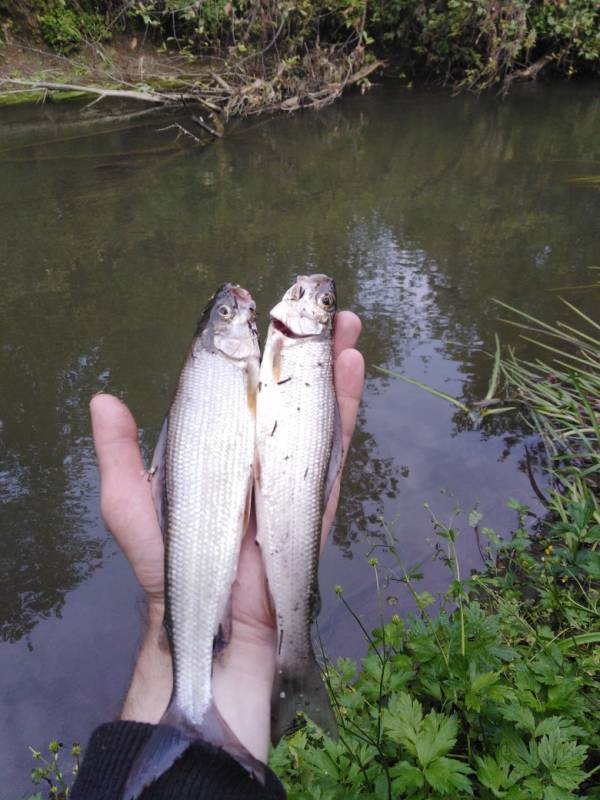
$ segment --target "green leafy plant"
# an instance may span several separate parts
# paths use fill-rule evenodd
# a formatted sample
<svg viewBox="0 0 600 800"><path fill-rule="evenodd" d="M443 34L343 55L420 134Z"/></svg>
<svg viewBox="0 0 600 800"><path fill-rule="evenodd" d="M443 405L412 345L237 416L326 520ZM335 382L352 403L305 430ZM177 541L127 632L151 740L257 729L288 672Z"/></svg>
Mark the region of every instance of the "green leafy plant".
<svg viewBox="0 0 600 800"><path fill-rule="evenodd" d="M68 768L64 767L62 760L64 745L58 741L54 740L49 743L47 750L49 755L30 747L31 755L37 763L31 774L32 784L45 786L46 796L51 800L68 800L70 793L70 785L79 768L79 760L81 753L81 748L79 744L73 744L70 749L70 754L73 760L72 764ZM41 791L31 797L27 800L42 800L44 795Z"/></svg>
<svg viewBox="0 0 600 800"><path fill-rule="evenodd" d="M56 50L63 53L69 53L78 48L86 41L100 41L110 38L110 33L102 16L94 11L85 11L78 7L74 7L65 0L56 0L45 12L39 15L40 30L45 41Z"/></svg>
<svg viewBox="0 0 600 800"><path fill-rule="evenodd" d="M467 518L485 557L485 570L464 579L457 556L458 512L445 524L430 510L438 555L450 569L449 585L436 614L430 610L436 598L416 588L420 570L403 566L393 534L382 520L388 551L396 565L383 572L377 559L371 557L379 595L394 581L406 584L417 611L403 620L395 615L366 637L370 647L360 666L343 659L327 665L326 677L339 722L340 741L330 741L312 723L279 744L272 757L272 765L280 772L291 800L308 798L431 799L476 797L485 800L561 800L600 797L600 519L598 514L600 433L597 402L600 395L600 343L594 333L596 323L568 304L593 330L581 330L567 323L553 327L522 314L527 337L535 332L552 361L521 362L513 351L502 359L498 340L487 401L505 393L546 443L551 484L546 513L533 524L530 509L515 501L509 501L517 517L515 528L507 538L484 526L481 513L474 509ZM472 416L474 409L440 391L422 387ZM339 599L360 623L337 586Z"/></svg>

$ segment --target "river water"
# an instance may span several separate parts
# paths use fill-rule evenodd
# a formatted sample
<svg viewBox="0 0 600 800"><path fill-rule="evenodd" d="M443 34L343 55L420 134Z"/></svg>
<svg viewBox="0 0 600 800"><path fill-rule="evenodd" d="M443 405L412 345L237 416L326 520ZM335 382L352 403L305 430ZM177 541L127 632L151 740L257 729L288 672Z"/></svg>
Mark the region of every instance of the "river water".
<svg viewBox="0 0 600 800"><path fill-rule="evenodd" d="M464 574L482 564L476 540L466 518L476 506L484 524L506 535L514 522L509 497L539 509L524 468L524 443L534 441L516 417L499 418L475 431L458 410L413 386L377 375L373 364L395 369L459 397L475 401L486 393L495 334L528 352L491 298L498 298L550 321L568 318L557 291L595 314L599 294L569 287L594 282L589 267L598 264L600 192L574 178L600 174L600 103L595 85L522 86L506 100L379 87L365 97L351 96L323 112L233 125L228 138L201 149L154 115L107 126L82 117L79 109L47 106L0 110L0 719L0 772L8 799L29 789L29 746L42 747L52 738L85 741L94 725L118 714L138 641L139 599L128 567L103 528L98 508L98 482L87 411L88 398L100 388L122 396L136 415L144 452L150 452L201 307L217 285L230 279L250 288L262 312L263 334L269 308L298 273L325 272L336 277L341 305L361 314L368 382L344 483L338 522L321 565L321 634L328 654L358 656L365 650L361 632L332 590L337 583L368 628L380 614L368 554L381 541L382 517L393 530L406 567L424 561L422 588L443 593L449 582L447 567L432 558L434 544L425 501L445 520L457 504L463 511L458 549ZM405 591L394 584L384 590L385 614L415 610Z"/></svg>

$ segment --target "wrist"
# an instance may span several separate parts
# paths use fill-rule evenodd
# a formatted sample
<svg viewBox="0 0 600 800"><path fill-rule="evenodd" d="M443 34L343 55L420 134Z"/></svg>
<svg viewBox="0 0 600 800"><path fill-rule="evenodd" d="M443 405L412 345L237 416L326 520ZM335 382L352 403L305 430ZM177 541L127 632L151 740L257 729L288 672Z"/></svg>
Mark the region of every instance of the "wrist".
<svg viewBox="0 0 600 800"><path fill-rule="evenodd" d="M270 742L271 700L275 672L274 635L273 642L233 638L221 656L214 661L212 684L214 698L217 709L239 740L252 755L264 763L267 761Z"/></svg>
<svg viewBox="0 0 600 800"><path fill-rule="evenodd" d="M149 600L147 607L147 626L143 642L135 666L130 686L121 713L121 719L155 724L159 722L166 709L172 693L172 660L163 624L164 616L164 605Z"/></svg>

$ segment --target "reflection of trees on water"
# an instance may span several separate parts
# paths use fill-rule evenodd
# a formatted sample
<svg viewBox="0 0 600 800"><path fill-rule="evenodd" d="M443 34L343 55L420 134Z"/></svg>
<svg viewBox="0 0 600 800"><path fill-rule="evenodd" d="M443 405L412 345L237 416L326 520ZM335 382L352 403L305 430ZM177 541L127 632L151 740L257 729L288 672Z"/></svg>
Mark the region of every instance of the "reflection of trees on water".
<svg viewBox="0 0 600 800"><path fill-rule="evenodd" d="M340 504L333 533L333 541L342 551L346 557L352 557L352 542L364 541L367 535L375 535L381 532L381 519L384 515L385 498L395 498L399 490L401 467L395 463L394 458L383 458L378 455L377 442L374 436L365 430L365 414L363 409L360 414L344 475L342 489L343 500Z"/></svg>
<svg viewBox="0 0 600 800"><path fill-rule="evenodd" d="M0 383L4 388L2 405L5 422L0 433L0 554L2 598L0 605L0 639L14 641L32 630L39 618L60 612L66 592L78 585L100 562L102 551L101 543L89 535L91 518L88 510L91 490L95 483L91 459L91 442L84 417L88 392L89 366L85 358L78 359L76 366L46 380L40 363L24 357L25 349L22 345L16 352L5 346L0 359Z"/></svg>
<svg viewBox="0 0 600 800"><path fill-rule="evenodd" d="M547 287L573 282L594 259L598 194L566 183L593 149L599 112L584 93L570 91L516 95L506 101L375 92L368 98L352 98L324 112L239 127L231 138L163 163L143 149L156 147L156 120L145 128L28 150L21 161L3 163L6 212L0 220L5 255L0 263L1 386L0 479L4 488L1 601L3 634L13 639L63 602L64 595L98 563L98 544L89 538L87 477L92 467L87 414L87 397L101 386L124 394L143 429L155 431L168 403L199 310L216 285L229 278L249 287L257 299L264 332L268 309L299 272L322 271L336 275L342 306L355 308L363 317L362 347L367 363L401 368L406 357L427 342L426 359L452 360L461 382L439 387L472 401L484 397L492 363L482 351L493 351L498 312L489 299L495 296L544 318L560 315L558 296ZM399 491L399 474L392 459L383 459L363 413L352 451L335 541L349 553L352 541L375 528L387 494ZM115 152L136 151L135 171L97 169ZM513 419L497 417L481 435L522 436ZM375 377L368 385L371 397L386 380ZM93 353L94 364L79 363L80 353ZM517 333L503 328L503 340L514 343ZM99 374L109 367L110 382Z"/></svg>

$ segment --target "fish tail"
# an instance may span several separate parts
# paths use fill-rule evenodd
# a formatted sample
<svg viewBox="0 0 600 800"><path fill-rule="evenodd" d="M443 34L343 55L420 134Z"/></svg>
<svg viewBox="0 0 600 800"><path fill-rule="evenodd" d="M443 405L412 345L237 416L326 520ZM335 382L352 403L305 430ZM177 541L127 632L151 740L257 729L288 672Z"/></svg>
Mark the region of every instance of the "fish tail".
<svg viewBox="0 0 600 800"><path fill-rule="evenodd" d="M213 701L207 710L200 725L193 724L172 700L170 705L148 740L135 759L128 776L121 800L136 800L147 786L154 782L174 764L186 751L191 744L202 741L224 749L238 761L243 767L263 784L265 780L265 765L250 754L237 738L220 714Z"/></svg>
<svg viewBox="0 0 600 800"><path fill-rule="evenodd" d="M294 671L281 667L274 686L272 709L272 740L275 745L284 736L292 733L303 725L307 716L329 736L337 737L337 725L321 670L312 652L310 660Z"/></svg>

